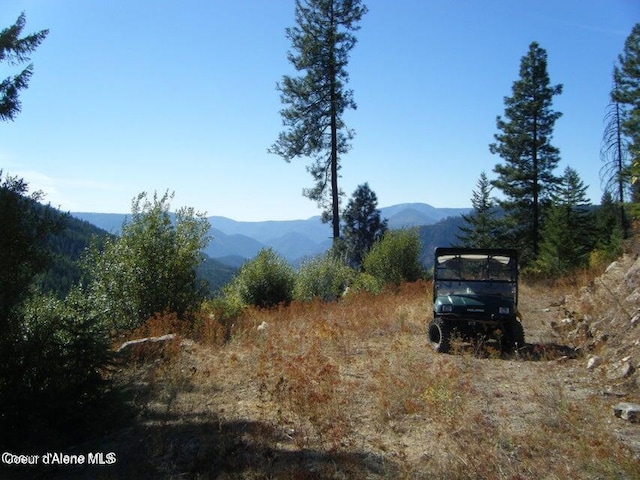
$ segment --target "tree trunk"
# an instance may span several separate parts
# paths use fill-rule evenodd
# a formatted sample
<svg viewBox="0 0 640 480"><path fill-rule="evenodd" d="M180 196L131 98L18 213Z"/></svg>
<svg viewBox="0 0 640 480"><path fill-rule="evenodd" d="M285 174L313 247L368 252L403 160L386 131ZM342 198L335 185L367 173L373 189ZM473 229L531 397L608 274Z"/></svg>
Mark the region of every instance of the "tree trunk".
<svg viewBox="0 0 640 480"><path fill-rule="evenodd" d="M537 119L534 117L533 126L533 149L532 153L533 169L533 249L534 257L537 258L539 253L540 234L539 215L540 217L539 200L539 173L537 139Z"/></svg>
<svg viewBox="0 0 640 480"><path fill-rule="evenodd" d="M334 31L332 29L330 37L330 79L331 85L330 100L331 118L330 122L331 136L331 186L332 208L332 221L333 237L334 241L340 237L339 200L338 177L338 156L337 113L337 93L336 76L335 41ZM334 21L333 2L331 5L331 22L333 26Z"/></svg>

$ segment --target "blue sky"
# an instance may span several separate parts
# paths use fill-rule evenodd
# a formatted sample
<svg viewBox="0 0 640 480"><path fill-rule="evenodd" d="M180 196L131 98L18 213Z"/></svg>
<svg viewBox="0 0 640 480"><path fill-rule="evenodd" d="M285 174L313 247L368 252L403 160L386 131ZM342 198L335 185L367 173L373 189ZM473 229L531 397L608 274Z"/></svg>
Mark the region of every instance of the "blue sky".
<svg viewBox="0 0 640 480"><path fill-rule="evenodd" d="M294 25L294 0L1 0L0 29L11 25L23 10L27 16L26 34L48 27L50 34L32 58L35 68L29 89L21 95L23 110L14 122L0 123L0 170L24 178L32 189L41 189L50 203L66 211L129 213L132 199L141 191L175 191L174 207L188 206L204 213L248 221L309 218L320 213L315 203L300 195L303 188L313 185L303 158L289 164L267 151L282 130L279 93L274 87L284 74L294 74L285 56L290 47L284 28ZM519 76L519 63L533 40L547 50L551 83L563 83L565 92L554 99L554 109L563 113L556 125L553 143L562 151L558 176L568 164L578 171L594 204L601 200L599 152L605 108L609 100L612 68L633 25L640 21L640 3L636 0L369 0L348 68L358 110L345 114L346 124L357 132L350 152L342 158L340 186L348 196L364 181L377 193L380 207L418 201L438 207L468 207L481 171L493 178L493 166L502 160L488 151L496 131L495 118L504 113L504 99ZM1 79L18 70L1 64Z"/></svg>

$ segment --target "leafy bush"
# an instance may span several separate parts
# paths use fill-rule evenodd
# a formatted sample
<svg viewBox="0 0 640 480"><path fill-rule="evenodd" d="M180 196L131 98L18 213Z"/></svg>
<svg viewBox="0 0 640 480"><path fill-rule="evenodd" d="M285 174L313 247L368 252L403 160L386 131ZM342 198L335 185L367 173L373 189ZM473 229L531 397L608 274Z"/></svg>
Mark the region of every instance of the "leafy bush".
<svg viewBox="0 0 640 480"><path fill-rule="evenodd" d="M175 312L180 317L198 308L205 295L205 290L198 282L195 269L203 260L202 252L208 241L209 222L202 214L197 214L190 208L179 209L173 220L169 211L171 196L166 193L159 200L154 193L153 203L146 199L146 193L141 193L133 203L131 222L123 224L121 237L107 240L102 251L94 245L84 265L89 281L89 291L98 308L115 329L134 329L156 313L163 312Z"/></svg>
<svg viewBox="0 0 640 480"><path fill-rule="evenodd" d="M244 264L226 292L226 296L232 297L236 294L243 304L266 308L272 307L282 303L286 304L290 303L293 297L293 291L295 280L295 273L292 267L282 258L277 255L272 248L260 250L255 258Z"/></svg>
<svg viewBox="0 0 640 480"><path fill-rule="evenodd" d="M349 292L355 293L364 291L373 294L377 294L381 292L384 286L383 281L377 278L370 274L366 273L360 273L356 278L350 288Z"/></svg>
<svg viewBox="0 0 640 480"><path fill-rule="evenodd" d="M87 303L86 298L79 289L73 289L64 301L42 294L33 294L15 314L14 328L3 339L0 361L0 411L7 414L0 417L0 429L6 434L5 441L12 442L35 435L44 440L47 435L56 437L58 433L77 431L87 419L87 410L100 395L102 384L100 372L109 359L109 338L103 324Z"/></svg>
<svg viewBox="0 0 640 480"><path fill-rule="evenodd" d="M214 298L208 299L203 303L199 314L195 319L193 336L201 342L216 345L223 344L231 339L232 329L236 321L241 315L244 310L246 305L240 297L239 293L233 284L228 284L223 289L222 293Z"/></svg>
<svg viewBox="0 0 640 480"><path fill-rule="evenodd" d="M208 312L221 322L224 323L231 321L239 316L247 304L243 300L240 295L237 286L237 280L225 286L221 295L206 301L203 305L203 310Z"/></svg>
<svg viewBox="0 0 640 480"><path fill-rule="evenodd" d="M417 229L403 229L401 230L387 231L381 240L376 242L363 261L364 271L386 284L398 285L403 281L415 281L421 278L423 274L423 268L419 261L420 247L420 241Z"/></svg>
<svg viewBox="0 0 640 480"><path fill-rule="evenodd" d="M317 257L304 263L301 267L297 275L293 292L294 299L302 301L309 301L317 298L327 301L335 300L341 296L354 275L354 271L332 255L329 254L322 257Z"/></svg>

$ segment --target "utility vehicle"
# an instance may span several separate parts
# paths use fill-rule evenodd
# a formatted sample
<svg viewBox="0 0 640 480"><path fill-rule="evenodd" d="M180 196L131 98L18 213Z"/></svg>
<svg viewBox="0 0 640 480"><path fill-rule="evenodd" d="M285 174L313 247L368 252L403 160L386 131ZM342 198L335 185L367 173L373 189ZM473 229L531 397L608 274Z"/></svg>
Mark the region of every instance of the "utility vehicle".
<svg viewBox="0 0 640 480"><path fill-rule="evenodd" d="M452 335L456 334L465 339L480 335L496 340L502 350L510 350L524 347L525 343L523 326L518 317L518 257L515 249L436 248L433 278L433 317L428 326L428 337L430 345L438 352L446 352L450 349Z"/></svg>

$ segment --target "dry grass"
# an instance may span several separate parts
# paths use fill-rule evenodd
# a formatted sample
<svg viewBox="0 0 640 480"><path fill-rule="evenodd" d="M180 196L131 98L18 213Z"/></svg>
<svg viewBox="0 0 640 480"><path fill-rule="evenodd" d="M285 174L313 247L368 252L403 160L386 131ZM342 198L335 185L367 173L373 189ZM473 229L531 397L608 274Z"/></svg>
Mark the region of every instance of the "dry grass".
<svg viewBox="0 0 640 480"><path fill-rule="evenodd" d="M617 419L612 418L609 401L590 389L586 370L575 369L580 359L559 360L559 350L545 346L553 339L539 310L554 298L537 286L523 286L524 323L530 348L540 348L544 355L503 357L482 344L461 347L452 355L435 354L427 346L425 331L431 313L430 284L421 282L375 296L355 295L333 303L312 302L266 311L250 310L223 329L205 314L184 336L176 351L121 366L112 376L125 392L135 415L121 422L117 430L84 448L117 452L118 463L111 467L62 471L60 478L150 478L229 479L396 478L491 479L640 478L640 461L614 436ZM158 335L172 327L171 318L159 317L150 322L143 334ZM578 371L586 378L583 382L566 380Z"/></svg>

